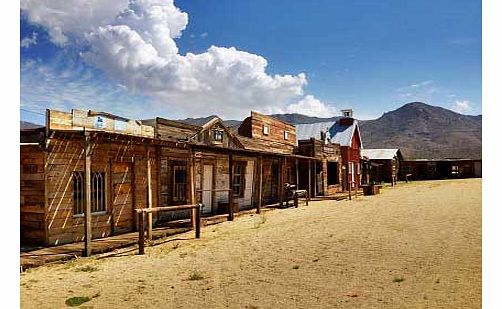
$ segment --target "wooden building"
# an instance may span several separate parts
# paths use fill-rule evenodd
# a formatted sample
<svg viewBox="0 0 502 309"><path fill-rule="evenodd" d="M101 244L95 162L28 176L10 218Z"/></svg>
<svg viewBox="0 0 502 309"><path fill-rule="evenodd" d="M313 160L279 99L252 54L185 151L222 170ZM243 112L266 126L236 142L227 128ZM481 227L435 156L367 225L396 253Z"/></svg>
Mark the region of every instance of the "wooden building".
<svg viewBox="0 0 502 309"><path fill-rule="evenodd" d="M409 175L408 179L415 180L430 180L437 179L460 178L482 177L482 163L481 159L417 159L413 160L403 160L399 171L400 179L405 179L406 175Z"/></svg>
<svg viewBox="0 0 502 309"><path fill-rule="evenodd" d="M154 138L154 128L136 121L105 113L89 111L73 110L69 113L52 110L47 110L45 133L36 141L21 143L21 241L55 245L83 240L85 236L84 229L84 213L86 200L91 204L90 224L93 238L102 237L134 230L136 217L133 212L135 208L152 207L158 206L157 187L157 158L161 150L169 149L170 153L189 154L189 149L185 143L180 143L175 140L159 140Z"/></svg>
<svg viewBox="0 0 502 309"><path fill-rule="evenodd" d="M398 174L401 163L403 159L402 155L399 149L361 149L361 156L368 159L370 164L369 178L369 182L376 183L386 182L394 184L398 179Z"/></svg>

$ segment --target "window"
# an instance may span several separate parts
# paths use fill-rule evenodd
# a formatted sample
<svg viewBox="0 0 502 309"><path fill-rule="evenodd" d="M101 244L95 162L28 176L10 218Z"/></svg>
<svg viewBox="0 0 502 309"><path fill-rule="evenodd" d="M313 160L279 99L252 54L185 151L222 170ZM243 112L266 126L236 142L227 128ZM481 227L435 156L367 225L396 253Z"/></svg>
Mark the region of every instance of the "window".
<svg viewBox="0 0 502 309"><path fill-rule="evenodd" d="M223 141L223 130L219 129L215 129L213 132L214 141L221 142Z"/></svg>
<svg viewBox="0 0 502 309"><path fill-rule="evenodd" d="M284 139L287 140L288 140L289 136L289 134L286 130L284 133Z"/></svg>
<svg viewBox="0 0 502 309"><path fill-rule="evenodd" d="M408 174L411 173L412 173L412 166L410 165L407 165L403 166L403 171Z"/></svg>
<svg viewBox="0 0 502 309"><path fill-rule="evenodd" d="M457 174L459 173L459 169L458 165L453 165L451 166L452 170L452 174L456 175Z"/></svg>
<svg viewBox="0 0 502 309"><path fill-rule="evenodd" d="M102 212L106 210L105 199L105 172L95 172L91 174L91 212Z"/></svg>
<svg viewBox="0 0 502 309"><path fill-rule="evenodd" d="M245 173L245 164L243 163L235 163L233 167L233 192L234 196L239 197L243 197L244 195L245 183L244 185Z"/></svg>
<svg viewBox="0 0 502 309"><path fill-rule="evenodd" d="M91 212L93 213L106 211L105 188L105 172L92 172L91 175ZM85 208L85 193L84 176L84 172L73 172L73 215L79 215L84 214Z"/></svg>
<svg viewBox="0 0 502 309"><path fill-rule="evenodd" d="M268 125L264 125L263 128L263 134L265 135L269 135L270 131L270 127Z"/></svg>
<svg viewBox="0 0 502 309"><path fill-rule="evenodd" d="M182 204L186 202L187 198L187 166L186 162L175 161L173 167L173 202L177 204Z"/></svg>
<svg viewBox="0 0 502 309"><path fill-rule="evenodd" d="M83 172L74 172L73 175L73 214L75 215L84 213L84 205L85 201L84 192L85 194L84 189Z"/></svg>
<svg viewBox="0 0 502 309"><path fill-rule="evenodd" d="M336 162L327 162L327 182L328 186L331 185L335 185L339 183L338 170L338 163Z"/></svg>

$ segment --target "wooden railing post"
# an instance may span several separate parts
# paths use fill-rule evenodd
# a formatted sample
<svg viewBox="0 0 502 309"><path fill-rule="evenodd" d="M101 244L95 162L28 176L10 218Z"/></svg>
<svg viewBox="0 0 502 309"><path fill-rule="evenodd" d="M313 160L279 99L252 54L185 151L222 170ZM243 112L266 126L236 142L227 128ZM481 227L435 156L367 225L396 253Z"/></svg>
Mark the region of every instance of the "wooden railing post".
<svg viewBox="0 0 502 309"><path fill-rule="evenodd" d="M260 155L259 164L259 179L258 194L257 213L258 214L260 214L261 210L263 195L263 155Z"/></svg>
<svg viewBox="0 0 502 309"><path fill-rule="evenodd" d="M140 255L144 255L145 240L144 225L144 212L141 210L137 212L138 217L138 221L139 227L138 226L139 240L138 244L139 248L139 253Z"/></svg>
<svg viewBox="0 0 502 309"><path fill-rule="evenodd" d="M201 214L201 204L197 204L197 205L195 208L195 236L197 239L200 238L201 219L200 212Z"/></svg>
<svg viewBox="0 0 502 309"><path fill-rule="evenodd" d="M92 255L91 244L92 235L91 224L92 224L91 217L91 158L92 144L90 138L90 132L86 131L85 134L85 183L85 209L84 213L85 245L84 249L83 256L88 257Z"/></svg>
<svg viewBox="0 0 502 309"><path fill-rule="evenodd" d="M233 156L231 155L229 155L229 191L228 195L229 209L229 215L228 219L229 221L233 221L234 219L233 200Z"/></svg>

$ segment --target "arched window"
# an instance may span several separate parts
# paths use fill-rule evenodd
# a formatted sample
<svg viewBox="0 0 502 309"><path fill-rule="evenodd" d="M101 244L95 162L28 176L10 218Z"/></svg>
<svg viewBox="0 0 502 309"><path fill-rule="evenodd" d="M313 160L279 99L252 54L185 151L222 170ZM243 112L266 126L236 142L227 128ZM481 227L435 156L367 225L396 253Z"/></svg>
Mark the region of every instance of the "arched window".
<svg viewBox="0 0 502 309"><path fill-rule="evenodd" d="M73 175L73 213L74 215L83 214L85 205L84 188L83 172L74 172Z"/></svg>
<svg viewBox="0 0 502 309"><path fill-rule="evenodd" d="M91 176L91 212L102 212L106 210L105 201L105 172L94 172Z"/></svg>

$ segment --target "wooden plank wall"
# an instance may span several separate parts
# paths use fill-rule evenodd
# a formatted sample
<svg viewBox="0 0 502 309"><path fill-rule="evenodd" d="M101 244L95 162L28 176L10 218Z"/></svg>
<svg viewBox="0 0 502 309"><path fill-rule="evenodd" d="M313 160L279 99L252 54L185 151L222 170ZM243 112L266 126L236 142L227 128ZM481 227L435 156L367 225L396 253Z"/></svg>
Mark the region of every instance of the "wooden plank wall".
<svg viewBox="0 0 502 309"><path fill-rule="evenodd" d="M92 215L92 228L93 238L111 236L113 224L117 233L134 230L136 225L132 207L145 208L147 204L147 195L146 146L136 144L102 142L94 144L91 162L92 172L105 172L106 184L106 213ZM84 216L73 216L73 181L72 176L74 171L84 171L84 145L83 140L59 138L50 140L45 161L45 169L46 193L48 200L46 214L47 229L48 233L46 243L50 245L55 245L83 240L84 234ZM152 159L152 191L156 193L157 187L156 160ZM157 195L153 193L153 208L157 203ZM155 158L155 148L151 147L152 158Z"/></svg>
<svg viewBox="0 0 502 309"><path fill-rule="evenodd" d="M20 222L21 244L39 243L43 243L46 237L45 222L45 196L44 157L45 155L38 145L22 145L20 149Z"/></svg>

